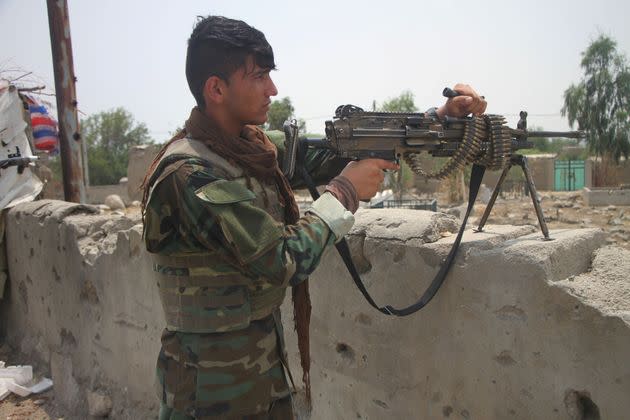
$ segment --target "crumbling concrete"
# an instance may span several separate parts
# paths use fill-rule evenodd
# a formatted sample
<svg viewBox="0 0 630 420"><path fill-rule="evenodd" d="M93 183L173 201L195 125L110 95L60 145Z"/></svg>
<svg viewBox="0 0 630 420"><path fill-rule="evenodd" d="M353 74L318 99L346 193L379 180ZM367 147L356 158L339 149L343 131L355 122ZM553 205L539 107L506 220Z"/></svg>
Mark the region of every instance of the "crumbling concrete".
<svg viewBox="0 0 630 420"><path fill-rule="evenodd" d="M7 234L10 281L9 295L2 319L9 343L50 366L56 400L77 418L85 418L87 414L86 393L100 389L110 389L114 408L110 416L116 418L146 418L157 409L157 401L152 387L160 334L164 324L158 293L151 277L151 265L143 252L140 221L121 216L97 215L96 208L58 201L39 201L18 206L8 214Z"/></svg>
<svg viewBox="0 0 630 420"><path fill-rule="evenodd" d="M601 248L605 234L595 229L552 231L553 241L544 242L534 226L488 226L485 233L467 232L457 260L442 289L426 308L409 318L387 318L369 307L355 288L336 254L330 251L310 281L313 310L311 343L313 364L311 371L314 405L311 418L397 418L570 419L598 412L601 418L626 418L630 408L630 325L627 282L627 255L614 248ZM65 418L85 418L90 409L95 413L95 395L106 396L110 419L154 418L158 404L153 391L154 367L164 320L137 218L93 214L95 208L56 201L42 201L18 206L9 213L7 227L11 273L9 296L1 318L9 342L51 366L56 399L69 409ZM455 238L456 219L443 214L406 210L361 210L349 239L368 288L379 302L402 306L413 302L430 281ZM300 378L290 304L283 305L293 377Z"/></svg>

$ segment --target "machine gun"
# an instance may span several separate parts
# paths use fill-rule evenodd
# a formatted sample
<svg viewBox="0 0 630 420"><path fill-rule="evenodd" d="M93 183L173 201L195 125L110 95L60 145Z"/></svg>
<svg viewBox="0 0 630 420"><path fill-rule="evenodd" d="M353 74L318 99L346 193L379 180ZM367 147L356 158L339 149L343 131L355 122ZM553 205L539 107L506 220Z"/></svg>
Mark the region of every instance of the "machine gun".
<svg viewBox="0 0 630 420"><path fill-rule="evenodd" d="M337 108L333 119L325 123L325 139L298 138L298 128L295 120L285 122L285 153L283 163L283 173L291 180L296 169L300 170L313 198L317 199L319 195L308 173L299 161L307 148L328 149L341 157L357 160L371 158L378 158L395 161L405 160L414 172L425 177L442 179L469 164L473 165L470 182L468 207L458 234L444 263L426 291L416 303L405 308L397 309L389 305L381 307L376 304L363 284L351 258L347 243L343 240L335 244L355 283L370 305L386 315L407 316L425 306L433 297L443 282L454 260L486 168L493 170L503 170L476 231L482 231L508 172L514 164L522 167L544 239L550 240L549 233L526 157L516 152L521 149L533 148L529 138L551 137L584 138L582 131L563 132L527 131L527 112L521 111L517 129L509 128L503 116L491 114L461 118L446 117L440 120L435 113L406 113L368 112L353 105L342 105ZM423 169L420 156L425 152L434 157L446 157L446 162L436 172ZM446 87L442 94L447 97L454 97L460 94Z"/></svg>
<svg viewBox="0 0 630 420"><path fill-rule="evenodd" d="M38 160L38 156L22 156L18 147L16 154L10 154L7 159L0 159L0 169L4 170L12 166L16 166L19 174L22 174L26 167L31 165Z"/></svg>
<svg viewBox="0 0 630 420"><path fill-rule="evenodd" d="M285 135L285 153L283 168L285 174L290 180L295 170L298 149L309 148L330 149L338 156L355 160L377 158L395 161L405 160L413 172L424 177L442 179L469 164L475 164L491 170L503 170L477 231L482 230L497 197L504 179L512 166L517 165L523 169L528 187L544 238L549 240L549 235L532 177L528 167L526 157L515 152L521 149L533 148L529 138L548 138L553 137L584 138L582 131L559 132L527 130L527 112L521 111L517 129L508 127L504 116L491 114L461 118L446 117L442 121L430 113L411 113L367 112L353 105L343 105L336 108L334 119L325 122L326 137L322 139L298 139L296 122L286 122L284 127ZM433 171L423 169L421 156L424 152L431 156L447 158L440 169ZM445 87L444 96L453 97L459 94Z"/></svg>

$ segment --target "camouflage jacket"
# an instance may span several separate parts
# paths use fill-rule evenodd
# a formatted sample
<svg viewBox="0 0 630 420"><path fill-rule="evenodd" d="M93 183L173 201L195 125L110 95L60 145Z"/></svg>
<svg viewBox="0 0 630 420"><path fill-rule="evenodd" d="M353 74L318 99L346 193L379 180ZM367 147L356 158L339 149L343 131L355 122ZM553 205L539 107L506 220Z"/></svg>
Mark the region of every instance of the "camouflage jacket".
<svg viewBox="0 0 630 420"><path fill-rule="evenodd" d="M285 225L275 186L245 179L241 170L209 151L201 142L184 139L173 143L155 171L156 180L146 207L145 222L145 243L148 251L156 255L154 267L167 320L157 367L157 388L160 399L167 405L197 418L209 418L245 415L264 412L272 401L287 396L289 391L282 369L282 333L277 310L287 286L302 282L316 267L325 249L349 230L354 218L329 194L324 194L295 225ZM325 182L337 174L345 163L322 151L308 153L306 166L318 182ZM171 149L184 141L205 149L198 152L179 152ZM186 256L186 264L175 264L181 256ZM301 180L296 179L292 185L300 186Z"/></svg>

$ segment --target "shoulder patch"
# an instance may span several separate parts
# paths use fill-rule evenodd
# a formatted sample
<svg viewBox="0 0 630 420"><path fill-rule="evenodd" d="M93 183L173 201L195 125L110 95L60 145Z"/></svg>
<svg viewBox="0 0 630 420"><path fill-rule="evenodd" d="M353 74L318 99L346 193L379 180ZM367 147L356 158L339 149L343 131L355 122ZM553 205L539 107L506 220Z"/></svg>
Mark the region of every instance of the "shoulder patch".
<svg viewBox="0 0 630 420"><path fill-rule="evenodd" d="M256 198L255 194L240 183L236 181L221 180L217 180L200 188L195 191L196 196L203 200L207 201L214 204L226 204L235 203L243 201L253 200Z"/></svg>

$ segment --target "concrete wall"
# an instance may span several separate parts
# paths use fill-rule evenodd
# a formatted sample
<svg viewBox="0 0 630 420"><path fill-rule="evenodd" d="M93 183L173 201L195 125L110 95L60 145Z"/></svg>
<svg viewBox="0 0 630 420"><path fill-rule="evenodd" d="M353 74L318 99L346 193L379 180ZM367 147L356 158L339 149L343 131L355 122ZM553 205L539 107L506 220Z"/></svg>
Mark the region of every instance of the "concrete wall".
<svg viewBox="0 0 630 420"><path fill-rule="evenodd" d="M134 200L130 200L128 193L128 189L127 182L122 182L115 185L107 185L89 186L87 189L87 202L90 204L103 204L107 196L114 194L119 195L125 204L128 205Z"/></svg>
<svg viewBox="0 0 630 420"><path fill-rule="evenodd" d="M622 157L618 165L611 166L608 172L610 179L606 179L609 183L603 185L611 186L624 185L630 185L630 162ZM599 166L602 165L601 160L593 157L587 159L586 174L592 180L595 178L595 171L597 171ZM589 187L593 185L592 181L584 186ZM614 182L610 182L611 178Z"/></svg>
<svg viewBox="0 0 630 420"><path fill-rule="evenodd" d="M546 155L528 155L527 157L528 163L536 189L542 191L554 191L554 167L555 155L544 154ZM484 184L490 188L494 188L500 176L502 171L487 171L484 175ZM517 179L525 180L522 169L519 166L511 168L510 175Z"/></svg>
<svg viewBox="0 0 630 420"><path fill-rule="evenodd" d="M617 180L620 184L626 185L630 185L630 160L624 159L615 168Z"/></svg>
<svg viewBox="0 0 630 420"><path fill-rule="evenodd" d="M592 188L585 187L582 191L583 200L585 205L593 207L598 206L606 206L610 205L621 206L630 206L630 188L625 189L617 188L595 187L590 187Z"/></svg>
<svg viewBox="0 0 630 420"><path fill-rule="evenodd" d="M137 200L139 201L143 198L140 189L148 168L156 155L162 147L161 143L160 145L142 145L132 147L129 152L129 160L127 172L128 183L127 184L127 192L128 196L131 201Z"/></svg>
<svg viewBox="0 0 630 420"><path fill-rule="evenodd" d="M630 294L625 276L630 269L630 252L600 247L604 240L602 232L594 229L554 231L555 241L543 242L534 227L489 226L484 234L467 233L451 274L433 301L417 315L402 319L390 319L371 309L356 290L335 253L328 253L311 279L312 312L312 379L314 406L311 419L445 418L484 419L578 418L578 410L598 410L603 419L626 419L630 411L630 307L625 300ZM18 206L7 214L11 286L0 317L10 343L50 365L56 399L74 411L64 418L84 418L86 391L107 391L115 402L111 418L129 419L154 417L157 404L151 388L163 317L137 219L89 214L89 207L54 201L42 201ZM408 210L370 210L358 212L358 222L349 239L368 287L380 303L409 304L427 284L453 241L456 220L443 214ZM301 378L288 304L284 304L285 330L294 377Z"/></svg>
<svg viewBox="0 0 630 420"><path fill-rule="evenodd" d="M10 272L9 299L3 303L2 318L9 342L25 353L49 366L54 382L55 399L74 414L65 418L86 418L85 407L86 392L104 390L112 394L114 405L113 418L148 418L146 414L156 410L157 404L152 387L155 364L163 322L157 290L151 278L151 267L143 250L139 221L123 217L89 214L92 208L60 201L38 201L13 208L7 216L7 250Z"/></svg>

